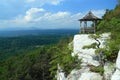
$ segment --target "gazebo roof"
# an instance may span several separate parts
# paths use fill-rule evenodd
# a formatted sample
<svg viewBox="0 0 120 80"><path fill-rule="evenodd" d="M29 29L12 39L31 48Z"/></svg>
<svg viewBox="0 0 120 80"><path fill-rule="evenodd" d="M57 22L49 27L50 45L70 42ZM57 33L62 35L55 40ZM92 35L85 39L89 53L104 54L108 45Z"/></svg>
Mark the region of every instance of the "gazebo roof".
<svg viewBox="0 0 120 80"><path fill-rule="evenodd" d="M90 12L81 19L78 20L81 21L90 21L97 20L101 20L101 19L97 17L90 11L88 11Z"/></svg>

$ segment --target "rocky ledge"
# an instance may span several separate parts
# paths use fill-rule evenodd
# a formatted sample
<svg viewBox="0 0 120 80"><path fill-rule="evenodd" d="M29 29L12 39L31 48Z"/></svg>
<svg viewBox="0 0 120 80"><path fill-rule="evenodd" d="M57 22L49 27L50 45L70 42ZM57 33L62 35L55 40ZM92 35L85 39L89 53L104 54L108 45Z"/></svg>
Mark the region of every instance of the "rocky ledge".
<svg viewBox="0 0 120 80"><path fill-rule="evenodd" d="M116 61L116 66L115 63L106 62L103 66L104 72L102 75L99 73L91 70L92 67L96 67L100 66L101 63L100 62L97 58L98 58L100 57L96 57L95 51L96 50L92 48L88 49L83 49L83 47L87 45L92 45L90 44L97 42L95 43L99 43L97 41L91 38L90 38L88 34L78 34L80 35L76 35L74 36L73 45L73 51L71 55L73 56L78 55L78 59L81 59L81 69L77 70L79 69L73 69L70 74L66 77L63 75L65 75L63 71L60 71L60 65L59 67L59 71L57 71L57 80L120 80L120 50L118 56L118 57ZM108 33L104 34L103 33L99 39L98 39L100 43L100 48L103 48L105 45L106 40L108 39L110 34Z"/></svg>

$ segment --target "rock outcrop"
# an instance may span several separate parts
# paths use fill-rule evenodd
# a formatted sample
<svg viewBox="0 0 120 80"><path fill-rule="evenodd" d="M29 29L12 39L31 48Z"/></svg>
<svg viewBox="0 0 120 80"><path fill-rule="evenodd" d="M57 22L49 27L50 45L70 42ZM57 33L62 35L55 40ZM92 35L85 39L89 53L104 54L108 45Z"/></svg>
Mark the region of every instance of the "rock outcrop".
<svg viewBox="0 0 120 80"><path fill-rule="evenodd" d="M92 48L88 49L83 49L84 46L91 45L93 43L97 43L97 41L88 37L90 36L87 34L82 34L80 35L76 35L74 36L73 45L73 51L72 56L77 55L78 55L78 58L81 59L82 63L81 64L81 69L79 70L74 71L76 70L74 70L68 75L67 80L102 80L102 76L98 73L90 71L90 67L91 68L90 66L93 66L96 67L100 65L99 61L94 59L95 55L96 57L95 51L96 50ZM106 35L104 36L102 36L102 38L98 40L101 42L100 47L103 47L104 42L107 37L108 39L108 33L106 37Z"/></svg>
<svg viewBox="0 0 120 80"><path fill-rule="evenodd" d="M116 69L113 75L112 76L111 80L120 80L120 52L119 50L118 56L116 62Z"/></svg>
<svg viewBox="0 0 120 80"><path fill-rule="evenodd" d="M58 63L57 67L58 65L57 75L56 76L57 80L66 80L65 75L65 74L59 65Z"/></svg>
<svg viewBox="0 0 120 80"><path fill-rule="evenodd" d="M83 73L82 73L81 77L78 79L76 80L102 80L102 75L101 77L99 73L89 72L85 72Z"/></svg>
<svg viewBox="0 0 120 80"><path fill-rule="evenodd" d="M104 80L111 80L111 76L112 76L115 68L115 64L114 63L106 62L104 66L104 73L103 77L104 75Z"/></svg>
<svg viewBox="0 0 120 80"><path fill-rule="evenodd" d="M89 65L87 64L91 65L98 66L100 65L98 61L94 60L93 61L93 56L95 56L95 49L83 49L84 46L89 45L97 41L93 40L95 39L90 39L89 36L90 35L84 34L80 35L76 35L74 36L73 45L73 51L72 56L77 55L78 55L78 58L81 59L82 59L82 66Z"/></svg>
<svg viewBox="0 0 120 80"><path fill-rule="evenodd" d="M64 76L60 79L56 79L59 80L120 80L120 50L118 56L116 63L116 70L114 73L115 68L115 64L113 63L108 62L104 63L103 67L104 71L103 75L100 75L99 73L91 71L91 67L96 67L100 66L101 63L100 62L98 59L95 58L97 58L95 52L96 49L91 48L89 49L83 49L83 47L87 45L91 45L91 44L96 42L97 44L97 41L88 37L90 36L87 34L82 34L78 35L75 35L74 38L73 43L72 41L73 45L73 51L72 56L78 55L78 58L81 59L81 69L78 70L74 69L73 69L69 75L65 78L65 76ZM100 43L99 47L102 48L105 46L106 41L109 37L110 34L103 34L102 33L101 38L98 39ZM57 74L62 74L62 75L65 73L61 73L61 72Z"/></svg>

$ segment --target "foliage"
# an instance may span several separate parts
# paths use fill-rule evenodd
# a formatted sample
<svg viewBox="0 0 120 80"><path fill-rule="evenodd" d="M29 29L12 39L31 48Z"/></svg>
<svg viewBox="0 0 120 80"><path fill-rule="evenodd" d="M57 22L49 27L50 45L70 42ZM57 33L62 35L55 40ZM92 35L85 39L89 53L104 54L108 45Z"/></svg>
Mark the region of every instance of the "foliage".
<svg viewBox="0 0 120 80"><path fill-rule="evenodd" d="M0 62L0 80L54 80L52 79L56 77L55 76L57 69L57 64L59 63L61 67L66 73L67 75L74 67L79 68L80 68L80 62L81 61L77 60L77 56L73 57L71 55L71 50L69 50L68 45L72 38L65 37L65 39L63 36L62 40L60 40L58 44L53 44L54 42L51 44L51 43L48 45L40 45L39 47L31 48L33 49L28 49L24 47L19 47L19 45L16 45L18 40L13 38L11 41L10 38L5 42L9 41L10 43L9 44L11 44L14 39L14 41L16 46L8 46L10 49L11 47L14 48L18 47L23 51L23 55L22 53L18 55L10 56L5 59L2 59ZM37 46L33 44L30 46L32 47ZM8 43L2 43L2 45L4 45L6 47L4 44L8 44ZM20 44L20 46L26 45L24 44ZM56 40L59 38L55 37L53 39L57 38ZM13 52L13 54L16 54L16 52ZM25 46L27 46L32 43L30 43L29 44ZM4 49L2 50L7 50L5 49ZM24 50L27 49L26 51ZM40 42L42 42L41 40ZM24 48L26 49L23 49ZM19 51L18 52L19 54Z"/></svg>
<svg viewBox="0 0 120 80"><path fill-rule="evenodd" d="M107 46L105 53L105 57L106 55L107 60L115 62L115 61L117 57L118 52L120 48L120 43L118 39L114 40L110 39L107 44L106 46ZM107 50L107 48L108 48L108 49Z"/></svg>
<svg viewBox="0 0 120 80"><path fill-rule="evenodd" d="M104 72L104 68L100 66L98 67L94 67L92 66L90 70L93 72L96 72L101 74L102 76Z"/></svg>
<svg viewBox="0 0 120 80"><path fill-rule="evenodd" d="M90 33L89 38L93 39L97 39L101 37L99 34L91 34Z"/></svg>
<svg viewBox="0 0 120 80"><path fill-rule="evenodd" d="M49 60L49 55L46 53L45 52L47 49L47 47L42 47L40 48L35 50L24 55L15 56L7 59L1 62L0 67L0 79L5 80L40 80L45 79L49 80L52 78L50 77L49 76L50 73L48 69L50 66L49 64L48 66Z"/></svg>
<svg viewBox="0 0 120 80"><path fill-rule="evenodd" d="M119 36L120 32L120 14L119 16L120 12L120 4L116 5L116 6L114 10L108 10L104 16L103 15L103 19L98 26L98 31L97 29L98 33L110 32L111 33L110 38L111 39L107 40L106 47L103 49L100 50L103 51L105 56L106 56L106 59L113 62L116 60L118 52L120 48L120 34ZM119 3L119 0L118 1Z"/></svg>
<svg viewBox="0 0 120 80"><path fill-rule="evenodd" d="M97 45L97 43L93 43L90 45L83 46L83 49L88 49L92 48L95 49Z"/></svg>
<svg viewBox="0 0 120 80"><path fill-rule="evenodd" d="M83 46L83 49L87 49L85 48L89 49L91 48L95 49L99 48L100 44L99 40L97 39L101 37L100 36L99 34L92 34L88 36L90 37L89 38L96 40L98 43L95 42L89 45Z"/></svg>
<svg viewBox="0 0 120 80"><path fill-rule="evenodd" d="M26 53L36 49L40 47L41 46L48 45L52 45L58 43L60 39L65 38L63 37L67 37L67 35L61 35L63 36L59 35L47 35L49 36L45 35L47 36L27 36L13 37L3 37L5 38L1 37L0 40L0 59L5 59L11 56L15 56L17 55Z"/></svg>
<svg viewBox="0 0 120 80"><path fill-rule="evenodd" d="M88 48L91 48L96 49L95 52L95 53L99 55L100 52L103 51L104 51L104 49L99 47L100 45L100 43L98 39L101 37L99 34L93 34L88 37L95 40L99 43L95 43L97 42L90 44L92 45L88 45ZM103 66L93 67L95 66L93 66L89 69L93 72L96 72L101 74L102 76L104 72L104 70ZM87 46L83 46L86 47L87 47Z"/></svg>
<svg viewBox="0 0 120 80"><path fill-rule="evenodd" d="M107 52L105 48L99 48L95 50L95 53L98 54L101 52Z"/></svg>
<svg viewBox="0 0 120 80"><path fill-rule="evenodd" d="M57 64L60 64L60 66L62 69L66 74L66 75L70 73L72 69L77 68L77 69L81 67L80 66L81 61L80 59L79 61L77 56L72 57L71 54L71 50L69 50L68 45L69 44L65 42L67 41L60 41L57 46L58 47L53 47L54 52L55 51L53 55L53 57L50 63L52 66L50 69L51 73L51 77L52 76L56 74L57 66ZM67 42L69 41L68 39Z"/></svg>

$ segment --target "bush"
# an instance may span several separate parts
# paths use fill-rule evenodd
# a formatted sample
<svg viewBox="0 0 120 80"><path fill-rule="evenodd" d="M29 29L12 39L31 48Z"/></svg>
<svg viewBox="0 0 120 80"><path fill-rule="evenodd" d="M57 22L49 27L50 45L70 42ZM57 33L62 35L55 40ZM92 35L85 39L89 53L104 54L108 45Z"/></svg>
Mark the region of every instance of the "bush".
<svg viewBox="0 0 120 80"><path fill-rule="evenodd" d="M98 67L94 67L92 66L90 70L93 72L96 72L101 74L102 76L104 72L104 68L100 66Z"/></svg>

